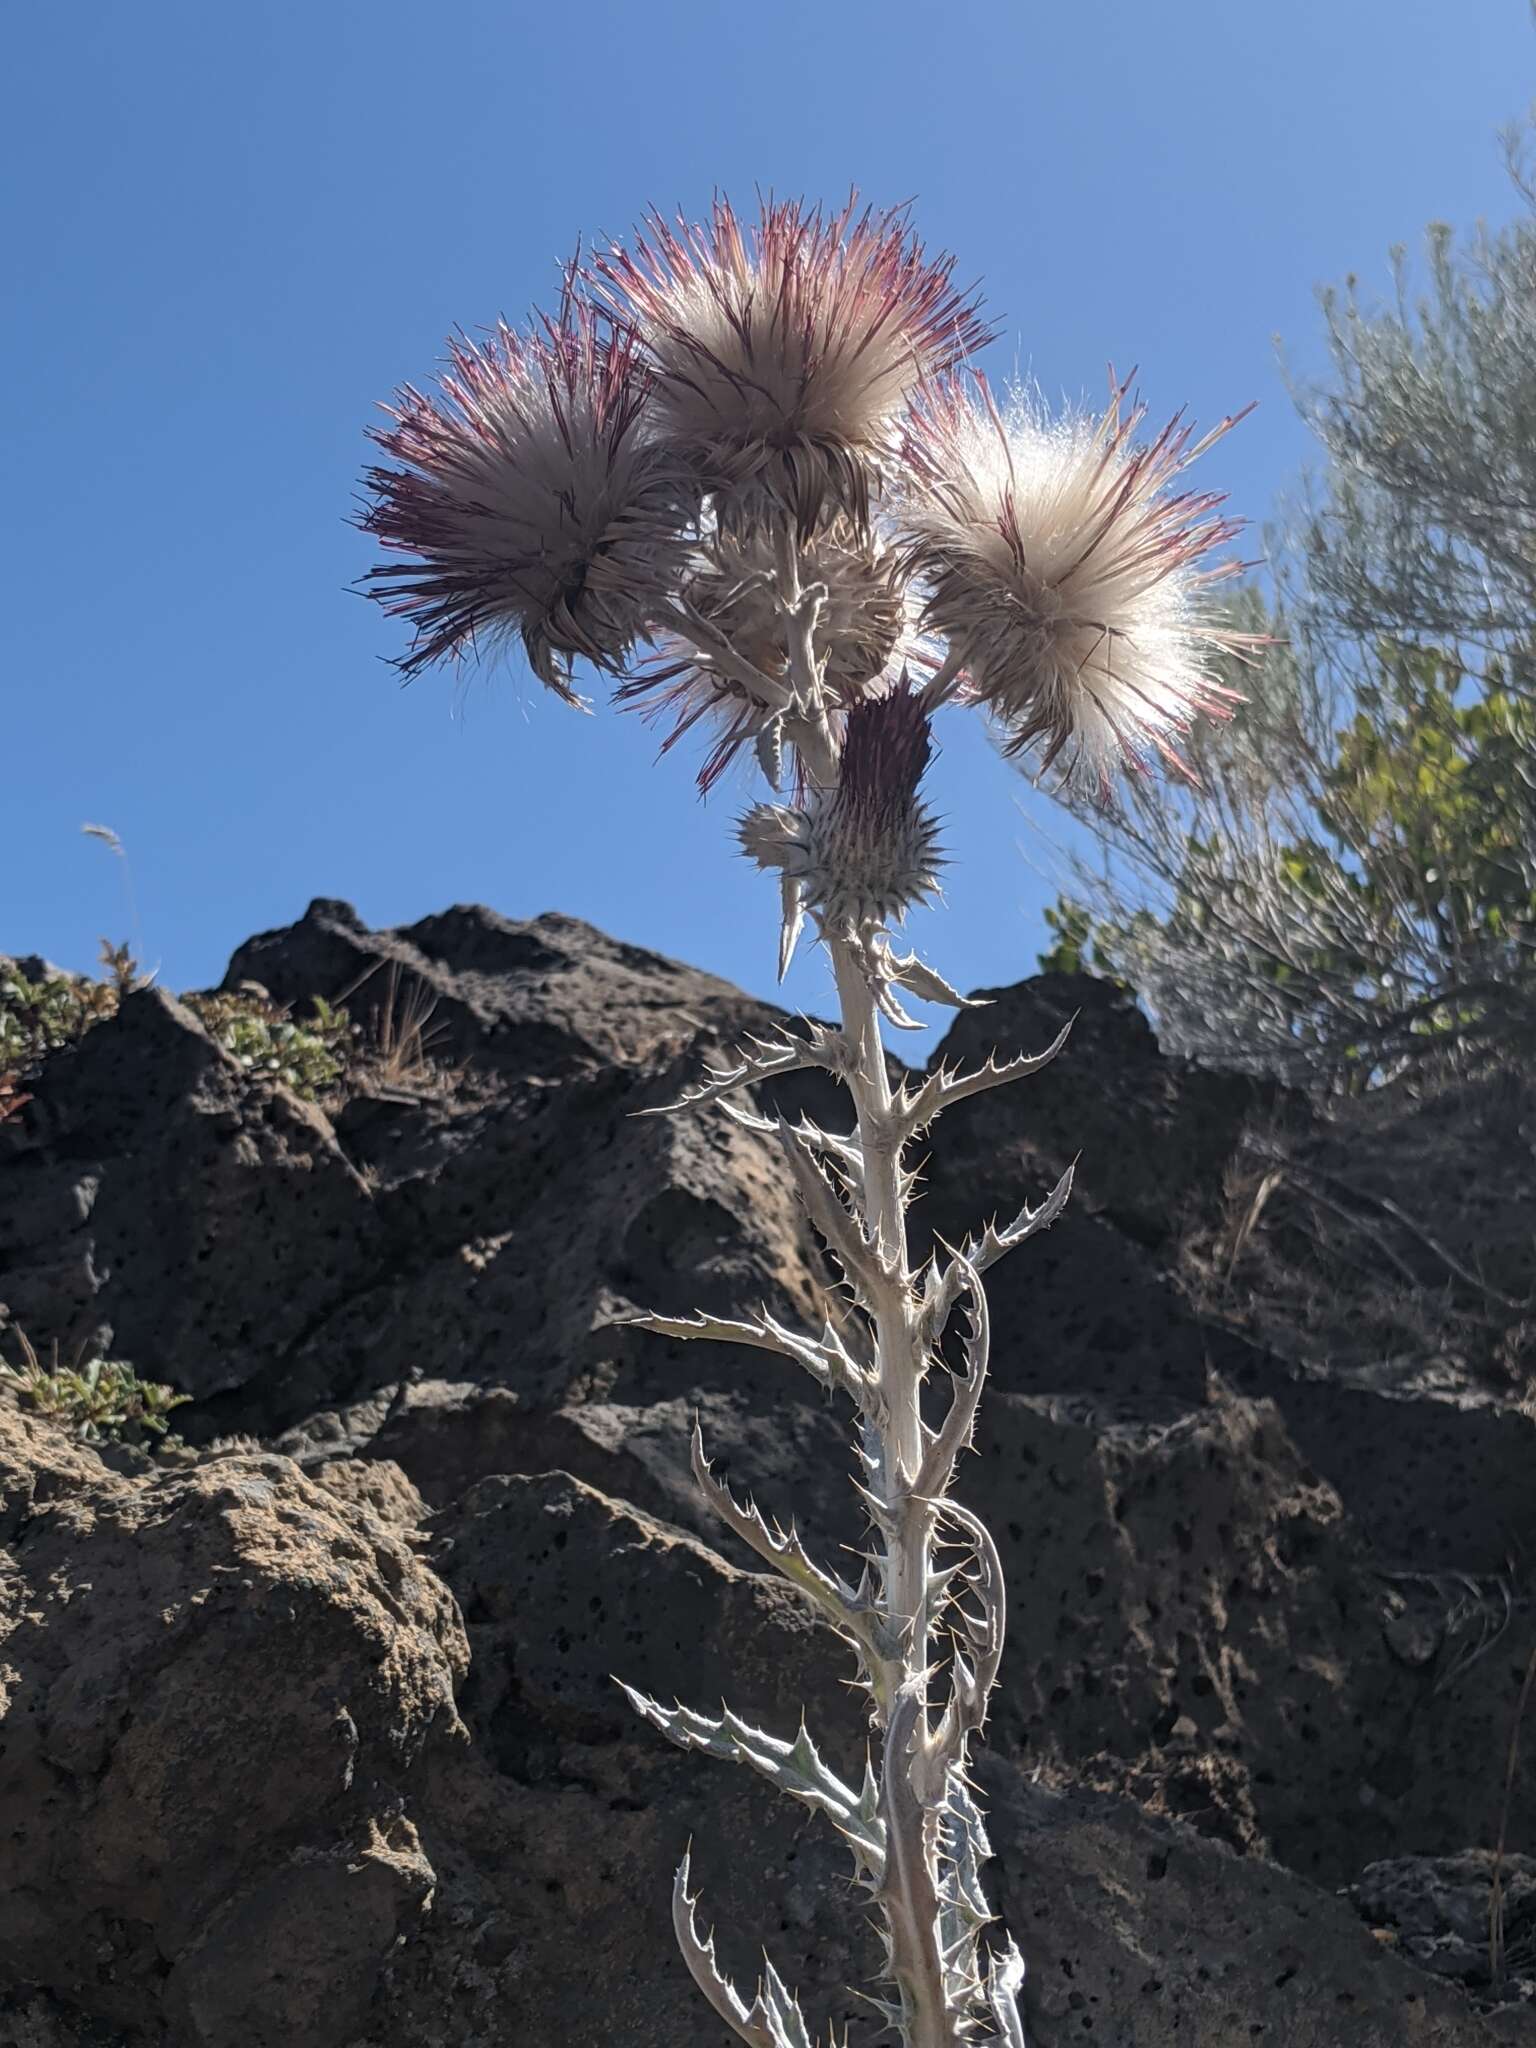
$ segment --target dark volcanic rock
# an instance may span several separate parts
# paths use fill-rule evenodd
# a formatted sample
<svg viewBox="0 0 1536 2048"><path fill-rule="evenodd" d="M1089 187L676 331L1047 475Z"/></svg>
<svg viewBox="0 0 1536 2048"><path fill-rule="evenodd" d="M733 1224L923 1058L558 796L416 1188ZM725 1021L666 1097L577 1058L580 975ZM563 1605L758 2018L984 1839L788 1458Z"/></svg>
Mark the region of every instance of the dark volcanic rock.
<svg viewBox="0 0 1536 2048"><path fill-rule="evenodd" d="M1531 2039L1529 2021L1513 2013L1489 2022L1374 1939L1345 1906L1281 1869L1147 1817L1132 1804L1082 1792L1050 1793L989 1762L979 1771L1002 1868L999 1907L1036 1960L1032 2042L1051 2048L1070 2042L1104 2040L1119 2048L1231 2048L1248 2041L1294 2048L1446 2048Z"/></svg>
<svg viewBox="0 0 1536 2048"><path fill-rule="evenodd" d="M466 1652L455 1604L392 1529L307 1483L286 1459L232 1456L196 1470L129 1481L10 1407L0 1410L0 1502L12 1532L0 1585L5 1739L0 1761L0 1968L10 1983L43 1988L94 2017L130 2026L161 2017L187 2043L318 2044L343 2040L362 2023L384 1960L424 1915L436 1880L413 1820L413 1789L430 1746L464 1739L452 1695Z"/></svg>
<svg viewBox="0 0 1536 2048"><path fill-rule="evenodd" d="M66 1357L99 1342L200 1399L239 1385L303 1339L318 1300L356 1288L380 1263L384 1247L366 1188L322 1112L280 1088L257 1088L187 1009L156 988L126 996L116 1017L49 1062L23 1118L0 1127L0 1299L39 1345L56 1341Z"/></svg>
<svg viewBox="0 0 1536 2048"><path fill-rule="evenodd" d="M1497 1924L1504 1971L1518 1982L1536 1978L1536 1857L1482 1850L1449 1857L1400 1856L1369 1866L1351 1892L1359 1912L1371 1925L1389 1930L1408 1955L1435 1973L1484 1988L1490 1984L1494 1967L1493 1928Z"/></svg>
<svg viewBox="0 0 1536 2048"><path fill-rule="evenodd" d="M573 918L552 914L517 923L479 906L459 906L393 932L371 933L348 904L320 898L297 925L253 938L234 953L222 986L229 991L254 980L280 1003L301 1003L317 994L348 1004L361 1017L423 989L431 1003L435 1054L446 1062L471 1057L482 1070L506 1069L517 1082L568 1078L573 1073L633 1064L692 1042L707 1009L726 1026L763 1021L765 1009L716 977L614 939Z"/></svg>
<svg viewBox="0 0 1536 2048"><path fill-rule="evenodd" d="M1161 1054L1151 1028L1128 994L1091 975L1049 973L1010 987L975 992L985 1006L960 1013L938 1050L935 1061L968 1070L983 1065L990 1054L1039 1053L1069 1024L1069 1048L1050 1066L1013 1094L980 1096L946 1114L935 1162L946 1183L978 1167L988 1188L1011 1173L1016 1177L1000 1199L1011 1214L1023 1198L1024 1178L1077 1161L1076 1206L1081 1215L1104 1217L1119 1234L1151 1249L1171 1246L1190 1213L1211 1208L1219 1200L1222 1174L1249 1119L1276 1114L1282 1100L1273 1086L1243 1077L1210 1073ZM1284 1104L1289 1115L1305 1114L1294 1100Z"/></svg>
<svg viewBox="0 0 1536 2048"><path fill-rule="evenodd" d="M146 1709L83 1723L79 1698L102 1662L58 1595L11 1646L19 1686L48 1700L8 1782L6 1811L28 1814L22 1905L8 1960L13 1972L74 2009L73 2043L303 2042L317 2048L560 2048L621 2040L635 2048L715 2048L720 2034L674 1952L667 1913L668 1874L688 1839L725 1965L750 1983L763 1938L815 2021L859 2022L845 1984L871 1972L873 1943L848 1895L841 1846L737 1767L679 1755L629 1713L609 1674L707 1706L725 1689L747 1718L789 1733L803 1707L831 1762L856 1768L861 1738L837 1646L779 1582L732 1567L702 1545L559 1474L487 1480L432 1524L434 1561L461 1604L472 1654L458 1700L473 1741L459 1740L443 1681L463 1665L457 1634L420 1566L396 1550L392 1608L372 1575L390 1540L365 1511L351 1529L356 1565L323 1497L278 1458L230 1457L176 1479L103 1480L80 1454L33 1450L91 1522L75 1535L73 1570L107 1592L124 1654L113 1675ZM1047 2045L1092 2035L1139 2048L1201 2048L1269 2035L1345 2048L1479 2048L1510 2036L1479 2020L1462 1998L1375 1944L1349 1902L1108 1795L1047 1791L994 1749L983 1765L1001 1904L1031 1953L1030 2039ZM189 1515L199 1529L228 1534L236 1593L192 1602L187 1624L166 1623L161 1584L112 1579L92 1543ZM44 1888L70 1906L24 1953L30 1901ZM27 1792L24 1774L35 1746L77 1791ZM200 1571L181 1544L160 1553L193 1586L219 1565L212 1547ZM266 1665L208 1655L219 1638L246 1636ZM72 1640L86 1647L84 1673L60 1686L55 1661ZM55 1554L52 1530L38 1541L37 1581ZM277 1617L293 1609L302 1633L284 1643ZM93 1771L104 1797L82 1800Z"/></svg>
<svg viewBox="0 0 1536 2048"><path fill-rule="evenodd" d="M403 1015L428 1029L431 1067L362 1071L319 1108L242 1072L180 1004L149 991L46 1064L0 1135L0 1318L69 1353L93 1340L198 1397L176 1417L197 1449L109 1462L13 1415L0 1468L0 1842L13 1903L0 1918L0 2043L423 2048L712 2048L720 2036L673 1952L668 1877L688 1835L725 1959L749 1985L762 1938L817 2018L868 2027L842 1989L874 1962L836 1840L734 1768L679 1755L633 1718L609 1675L791 1732L802 1702L832 1761L857 1771L863 1733L838 1644L702 1512L686 1459L696 1412L720 1473L827 1553L860 1537L844 1418L789 1366L756 1351L661 1340L626 1326L638 1307L812 1317L826 1269L768 1142L713 1110L656 1118L709 1054L783 1020L724 984L555 916L518 925L473 908L374 934L343 904L315 903L301 923L243 946L228 971L286 1003L343 999L376 1038ZM1424 1896L1467 1907L1500 1821L1504 1767L1534 1625L1518 1562L1536 1542L1531 1413L1450 1359L1271 1348L1259 1327L1184 1284L1184 1246L1221 1225L1229 1177L1253 1127L1311 1133L1312 1111L1270 1090L1166 1061L1134 1008L1099 983L1044 976L960 1017L942 1058L1037 1049L1077 1010L1069 1048L1036 1080L957 1108L933 1134L917 1228L948 1239L1039 1196L1080 1153L1073 1210L992 1274L993 1381L960 1491L996 1531L1009 1584L1011 1638L984 1768L1005 1905L1031 1964L1032 2047L1085 2038L1146 2048L1242 2042L1458 2048L1520 2038L1529 2010L1484 2019L1441 1968ZM1517 1770L1506 1830L1515 1857L1536 1841L1536 1784ZM827 1085L783 1084L784 1106L840 1114Z"/></svg>
<svg viewBox="0 0 1536 2048"><path fill-rule="evenodd" d="M808 1313L818 1257L768 1148L718 1115L680 1121L635 1116L676 1093L706 1047L770 1015L722 984L553 916L519 927L480 910L455 912L374 940L344 906L320 904L292 931L253 941L237 955L230 985L257 975L276 1000L295 1001L300 991L346 996L362 971L403 964L432 1016L434 1058L470 1061L474 1086L333 1102L333 1116L241 1071L184 1008L156 990L129 997L118 1016L46 1066L24 1120L0 1127L0 1300L36 1343L73 1352L94 1338L201 1400L192 1431L276 1431L339 1399L351 1401L428 1376L510 1387L536 1408L615 1387L638 1348L616 1325L637 1306L723 1308L756 1297L788 1314ZM635 1371L651 1385L666 1371L664 1348L649 1343ZM463 943L465 964L444 967L436 948Z"/></svg>

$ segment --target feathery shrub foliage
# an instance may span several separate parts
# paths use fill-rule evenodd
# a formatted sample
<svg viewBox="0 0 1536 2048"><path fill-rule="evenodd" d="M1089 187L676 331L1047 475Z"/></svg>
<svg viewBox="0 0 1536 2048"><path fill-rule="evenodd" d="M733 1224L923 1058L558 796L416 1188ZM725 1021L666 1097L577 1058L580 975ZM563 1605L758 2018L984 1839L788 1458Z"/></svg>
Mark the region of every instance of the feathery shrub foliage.
<svg viewBox="0 0 1536 2048"><path fill-rule="evenodd" d="M1398 293L1388 306L1367 305L1356 286L1323 295L1331 371L1299 400L1328 457L1322 478L1280 536L1273 619L1250 592L1237 605L1243 624L1286 641L1242 687L1250 700L1242 719L1198 734L1191 756L1200 791L1139 782L1107 812L1067 798L1101 843L1102 862L1077 861L1047 960L1113 974L1142 993L1169 1048L1215 1063L1351 1092L1416 1073L1449 1074L1528 1059L1536 1040L1536 347L1536 204L1515 137L1509 162L1524 208L1510 226L1457 245L1443 226L1429 231L1427 291L1413 301L1401 251L1394 256Z"/></svg>

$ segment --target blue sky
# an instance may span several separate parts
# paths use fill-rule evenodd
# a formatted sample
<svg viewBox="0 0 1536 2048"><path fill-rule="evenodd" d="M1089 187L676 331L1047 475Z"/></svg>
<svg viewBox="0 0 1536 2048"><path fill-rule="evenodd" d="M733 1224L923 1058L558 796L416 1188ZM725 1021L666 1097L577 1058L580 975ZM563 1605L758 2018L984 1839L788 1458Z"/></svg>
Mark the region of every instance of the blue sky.
<svg viewBox="0 0 1536 2048"><path fill-rule="evenodd" d="M1536 40L1524 0L1161 0L1074 0L818 0L590 0L580 9L467 0L442 8L389 0L148 0L98 4L21 10L10 19L6 162L7 598L1 644L0 947L90 967L99 935L128 931L121 874L81 822L110 824L128 847L145 956L173 987L215 980L237 940L298 916L312 895L347 896L377 925L476 899L517 917L559 908L768 992L776 929L771 887L728 850L740 788L698 804L683 751L653 766L654 738L633 716L575 717L517 673L397 684L397 630L347 588L371 557L347 519L376 402L432 372L444 335L547 300L576 235L621 234L648 202L701 210L713 190L915 201L929 244L952 248L1006 329L988 367L1029 369L1050 394L1101 394L1105 364L1136 365L1153 410L1213 419L1255 397L1261 408L1208 462L1237 509L1262 520L1308 454L1275 364L1277 333L1301 366L1319 359L1314 285L1352 271L1384 285L1389 244L1509 209L1494 132L1533 92ZM934 961L965 987L1017 978L1040 948L1048 803L993 757L979 729L951 717L933 782L953 856L947 914L917 931ZM792 1000L819 1008L826 977L810 962L790 982Z"/></svg>

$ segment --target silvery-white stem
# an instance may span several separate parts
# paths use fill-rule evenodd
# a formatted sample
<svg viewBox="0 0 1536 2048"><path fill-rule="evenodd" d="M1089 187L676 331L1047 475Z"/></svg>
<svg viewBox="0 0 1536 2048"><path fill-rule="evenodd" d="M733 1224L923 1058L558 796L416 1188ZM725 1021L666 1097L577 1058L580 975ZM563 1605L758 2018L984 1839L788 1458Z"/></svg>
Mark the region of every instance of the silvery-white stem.
<svg viewBox="0 0 1536 2048"><path fill-rule="evenodd" d="M964 1000L913 956L896 954L877 916L836 917L812 901L835 976L841 1028L809 1024L803 1036L754 1041L730 1062L713 1068L665 1112L682 1112L807 1065L842 1080L854 1103L855 1129L840 1134L733 1105L735 1119L781 1144L807 1212L859 1304L851 1324L829 1317L821 1334L788 1330L765 1310L750 1318L640 1316L642 1326L673 1337L742 1343L777 1351L853 1401L872 1546L858 1587L811 1559L795 1530L738 1501L713 1474L696 1429L693 1470L710 1505L737 1536L807 1595L856 1653L881 1756L856 1787L830 1770L804 1726L792 1742L751 1726L725 1708L718 1720L625 1690L640 1712L677 1744L744 1763L828 1817L853 1852L858 1882L880 1908L890 1997L871 2000L905 2048L1025 2048L1017 2001L1024 1966L1012 1942L986 1949L981 1932L992 1921L979 1876L990 1849L967 1775L969 1739L981 1729L1001 1656L1004 1621L1002 1570L991 1535L949 1492L958 1455L968 1447L987 1368L988 1325L979 1272L1058 1215L1071 1179L1001 1230L989 1225L939 1267L914 1275L908 1260L906 1147L953 1101L1035 1071L1059 1049L892 1087L881 1032L882 1009L895 1015L892 980L927 1000ZM839 788L843 764L815 644L826 587L806 580L793 533L781 528L774 541L786 665L782 736L818 798ZM703 1993L747 2048L811 2048L796 1999L769 1964L750 2006L718 1968L711 1937L699 1931L686 1856L674 1881L674 1923L687 1965ZM946 1374L950 1408L938 1429L924 1423L921 1392L951 1315L966 1304L965 1371Z"/></svg>
<svg viewBox="0 0 1536 2048"><path fill-rule="evenodd" d="M946 2000L928 1703L934 1509L916 1490L925 1448L920 1402L928 1354L907 1254L907 1204L901 1176L902 1133L897 1128L875 995L857 948L830 931L823 936L834 970L862 1171L858 1197L864 1234L875 1250L879 1278L871 1308L876 1342L877 1412L865 1419L864 1443L878 1544L881 1615L901 1650L880 1677L876 1696L893 1702L884 1719L879 1798L888 1849L878 1896L886 1921L889 1974L899 1989L903 2048L950 2048L975 2035ZM790 614L788 648L791 672L804 701L820 695L795 555L781 543L782 595ZM837 778L836 756L824 723L798 738L799 751L813 780L827 785Z"/></svg>
<svg viewBox="0 0 1536 2048"><path fill-rule="evenodd" d="M881 1603L902 1647L884 1689L895 1702L884 1729L880 1806L888 1850L880 1899L888 1924L891 1974L899 1988L906 2048L948 2048L960 2038L946 2017L935 1860L929 1845L929 1817L913 1786L929 1743L927 1681L930 1624L928 1595L934 1520L932 1508L914 1493L925 1450L919 1400L924 1371L906 1242L906 1216L888 1076L874 995L848 942L829 938L844 1031L852 1056L848 1070L863 1163L862 1220L886 1283L874 1303L879 1412L866 1432L866 1451L876 1461L868 1489L877 1501L876 1532L882 1546Z"/></svg>

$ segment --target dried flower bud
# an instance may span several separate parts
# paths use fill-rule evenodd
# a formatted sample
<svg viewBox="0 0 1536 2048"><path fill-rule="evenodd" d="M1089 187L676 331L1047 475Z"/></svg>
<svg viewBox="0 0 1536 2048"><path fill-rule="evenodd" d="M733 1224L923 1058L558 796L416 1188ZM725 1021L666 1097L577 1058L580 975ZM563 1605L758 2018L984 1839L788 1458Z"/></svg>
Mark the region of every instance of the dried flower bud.
<svg viewBox="0 0 1536 2048"><path fill-rule="evenodd" d="M935 820L916 794L932 750L929 723L918 699L903 683L898 689L862 702L849 714L837 785L813 792L804 807L759 805L745 815L738 830L744 851L764 869L778 868L827 927L839 933L856 933L903 918L908 908L935 895L941 865Z"/></svg>
<svg viewBox="0 0 1536 2048"><path fill-rule="evenodd" d="M645 335L658 376L657 405L665 433L730 515L733 506L750 518L766 498L789 511L803 537L832 509L867 527L871 487L889 462L903 405L918 382L956 366L990 337L973 298L952 285L953 258L928 261L902 209L855 216L852 202L830 218L794 203L763 204L757 224L746 234L727 201L719 199L707 227L650 217L631 252L616 248L594 263L595 284Z"/></svg>
<svg viewBox="0 0 1536 2048"><path fill-rule="evenodd" d="M854 702L863 687L879 677L897 652L907 621L903 584L893 555L872 540L860 540L850 523L840 520L807 542L800 555L800 579L825 590L812 641L828 693L843 704ZM759 527L726 534L685 587L686 598L739 650L769 674L782 675L787 667L785 617L774 587L774 555L771 535Z"/></svg>
<svg viewBox="0 0 1536 2048"><path fill-rule="evenodd" d="M392 425L370 432L395 465L366 472L373 499L359 523L388 548L416 559L382 564L369 571L370 594L417 629L413 648L397 665L408 675L468 647L484 650L514 634L520 637L534 672L562 698L575 703L570 667L577 656L612 674L620 669L685 555L681 534L696 496L641 432L650 377L637 360L635 337L577 298L568 279L559 317L524 337L502 324L484 344L456 338L436 398L405 387L391 411Z"/></svg>
<svg viewBox="0 0 1536 2048"><path fill-rule="evenodd" d="M685 629L668 635L653 658L615 693L654 717L670 713L675 721L664 752L702 719L716 726L716 739L698 778L706 791L740 751L774 730L783 706L783 690L753 689L751 671L787 689L789 663L787 614L778 594L772 536L759 528L713 530L678 587L679 600L731 651L729 660L688 639ZM872 538L860 538L850 522L838 518L804 544L799 560L801 578L821 593L812 642L836 735L842 713L868 692L886 687L895 662L918 653L904 577L895 555Z"/></svg>
<svg viewBox="0 0 1536 2048"><path fill-rule="evenodd" d="M1201 566L1243 523L1219 514L1220 494L1170 491L1174 479L1244 414L1227 419L1197 442L1177 417L1149 444L1133 443L1146 409L1119 385L1101 419L1073 414L1052 423L1025 394L1016 393L1005 418L979 375L974 396L953 382L929 387L912 409L905 451L912 486L902 522L911 539L907 560L928 589L922 624L945 640L965 670L968 693L996 713L1011 753L1041 741L1045 768L1065 753L1067 776L1085 774L1105 785L1116 760L1137 764L1150 746L1182 770L1174 744L1198 713L1225 718L1236 698L1209 673L1210 654L1257 644L1212 623L1200 603L1211 585L1240 570L1240 563Z"/></svg>

